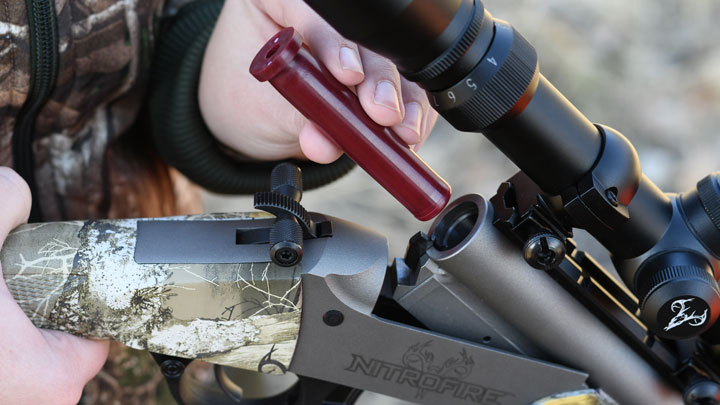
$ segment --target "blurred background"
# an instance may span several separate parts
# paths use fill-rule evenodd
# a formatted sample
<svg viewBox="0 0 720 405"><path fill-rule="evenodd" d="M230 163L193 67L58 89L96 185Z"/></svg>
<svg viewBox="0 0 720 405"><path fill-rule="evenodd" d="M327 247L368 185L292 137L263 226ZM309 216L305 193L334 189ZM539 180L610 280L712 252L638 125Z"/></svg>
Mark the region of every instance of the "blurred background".
<svg viewBox="0 0 720 405"><path fill-rule="evenodd" d="M580 0L511 1L485 0L484 4L494 16L511 22L537 50L541 72L592 121L613 127L625 135L635 146L640 156L644 172L664 191L677 192L687 190L708 173L720 169L720 54L720 2L703 1L611 0L602 1ZM420 223L366 174L357 168L347 176L326 187L305 193L303 203L307 209L351 220L387 235L390 243L390 257L402 256L409 237L420 230L427 231L431 223ZM501 154L480 134L459 133L441 119L429 140L419 152L422 158L452 185L454 197L477 192L488 198L492 196L500 183L516 172L517 168ZM205 194L206 211L246 211L252 208L251 197L233 197ZM576 237L582 249L589 251L603 263L609 265L607 254L585 234L579 232ZM364 403L398 404L403 402L372 395L364 397Z"/></svg>

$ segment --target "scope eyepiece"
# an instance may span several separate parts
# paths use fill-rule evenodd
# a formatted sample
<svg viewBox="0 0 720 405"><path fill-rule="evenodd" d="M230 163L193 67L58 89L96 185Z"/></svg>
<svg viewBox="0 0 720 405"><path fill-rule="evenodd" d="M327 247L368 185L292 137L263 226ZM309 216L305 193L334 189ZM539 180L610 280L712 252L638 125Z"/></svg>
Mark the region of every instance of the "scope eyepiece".
<svg viewBox="0 0 720 405"><path fill-rule="evenodd" d="M403 74L415 81L427 81L435 78L460 60L472 59L472 55L466 56L472 45L482 48L486 48L492 37L492 29L491 18L484 19L485 11L481 1L465 0L353 0L348 1L326 0L306 0L307 4L334 27L340 34L392 60ZM481 31L485 47L475 41ZM480 52L484 53L485 49L479 49L470 53Z"/></svg>

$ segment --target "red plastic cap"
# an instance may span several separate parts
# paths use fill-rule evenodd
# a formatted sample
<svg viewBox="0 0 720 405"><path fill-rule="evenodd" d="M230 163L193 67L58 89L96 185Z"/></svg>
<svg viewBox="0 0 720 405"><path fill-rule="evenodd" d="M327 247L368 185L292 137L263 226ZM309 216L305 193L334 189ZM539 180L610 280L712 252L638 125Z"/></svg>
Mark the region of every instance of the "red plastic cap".
<svg viewBox="0 0 720 405"><path fill-rule="evenodd" d="M309 50L303 47L301 37L291 28L286 28L271 38L260 51L251 64L250 71L259 81L267 81L308 119L312 121L351 158L382 186L387 190L419 220L426 221L438 215L449 201L451 190L448 184L420 159L391 129L381 126L369 117L353 92L334 78L331 73L310 54Z"/></svg>
<svg viewBox="0 0 720 405"><path fill-rule="evenodd" d="M250 73L257 79L262 82L270 80L287 67L297 54L302 45L302 38L296 32L293 27L287 27L276 34L264 45L252 61L250 68Z"/></svg>

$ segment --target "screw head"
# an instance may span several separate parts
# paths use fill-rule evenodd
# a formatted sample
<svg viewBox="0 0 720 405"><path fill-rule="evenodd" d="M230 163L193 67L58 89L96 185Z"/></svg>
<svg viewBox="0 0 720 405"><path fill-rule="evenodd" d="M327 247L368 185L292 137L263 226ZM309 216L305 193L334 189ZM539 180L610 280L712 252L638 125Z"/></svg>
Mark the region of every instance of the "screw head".
<svg viewBox="0 0 720 405"><path fill-rule="evenodd" d="M565 247L563 242L557 236L547 233L533 235L525 244L523 249L526 262L536 269L546 270L555 267L564 259L565 253Z"/></svg>
<svg viewBox="0 0 720 405"><path fill-rule="evenodd" d="M166 378L179 378L183 373L185 368L185 364L177 360L169 359L162 362L160 366L163 374Z"/></svg>
<svg viewBox="0 0 720 405"><path fill-rule="evenodd" d="M337 310L331 310L326 312L323 316L323 320L325 324L332 327L340 325L344 321L344 317L343 313Z"/></svg>
<svg viewBox="0 0 720 405"><path fill-rule="evenodd" d="M615 206L613 207L617 207L619 206L619 202L616 189L610 188L605 191L606 198L607 198L611 205Z"/></svg>
<svg viewBox="0 0 720 405"><path fill-rule="evenodd" d="M720 385L712 381L703 379L687 388L686 389L683 395L685 404L690 404L694 405L714 403L720 395Z"/></svg>
<svg viewBox="0 0 720 405"><path fill-rule="evenodd" d="M284 267L288 267L296 265L302 257L302 246L296 243L289 241L283 241L275 244L271 247L270 255L274 263Z"/></svg>

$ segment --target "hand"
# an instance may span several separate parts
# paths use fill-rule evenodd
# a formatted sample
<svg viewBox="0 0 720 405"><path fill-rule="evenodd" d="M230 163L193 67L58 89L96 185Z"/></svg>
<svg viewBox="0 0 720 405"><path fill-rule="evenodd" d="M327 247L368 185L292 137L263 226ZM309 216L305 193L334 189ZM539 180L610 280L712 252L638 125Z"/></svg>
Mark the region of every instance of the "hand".
<svg viewBox="0 0 720 405"><path fill-rule="evenodd" d="M419 146L427 138L437 118L437 113L430 108L424 91L415 84L401 78L395 66L388 60L343 38L301 0L227 0L224 5L206 51L200 80L199 97L201 112L209 128L221 142L247 156L259 160L277 160L291 157L306 158L321 163L330 163L343 153L334 143L323 136L315 125L309 122L267 83L260 83L248 73L251 61L267 40L283 27L292 26L299 32L316 57L323 63L338 81L350 87L355 86L362 106L370 117L380 125L392 127L406 144Z"/></svg>
<svg viewBox="0 0 720 405"><path fill-rule="evenodd" d="M77 403L80 399L83 387L101 368L107 356L109 342L87 340L61 332L39 329L32 324L12 297L2 277L0 277L0 318L3 322L0 332L0 403ZM0 166L0 194L2 198L2 210L0 210L0 247L12 229L27 221L30 211L31 197L29 188L22 178L11 169Z"/></svg>

